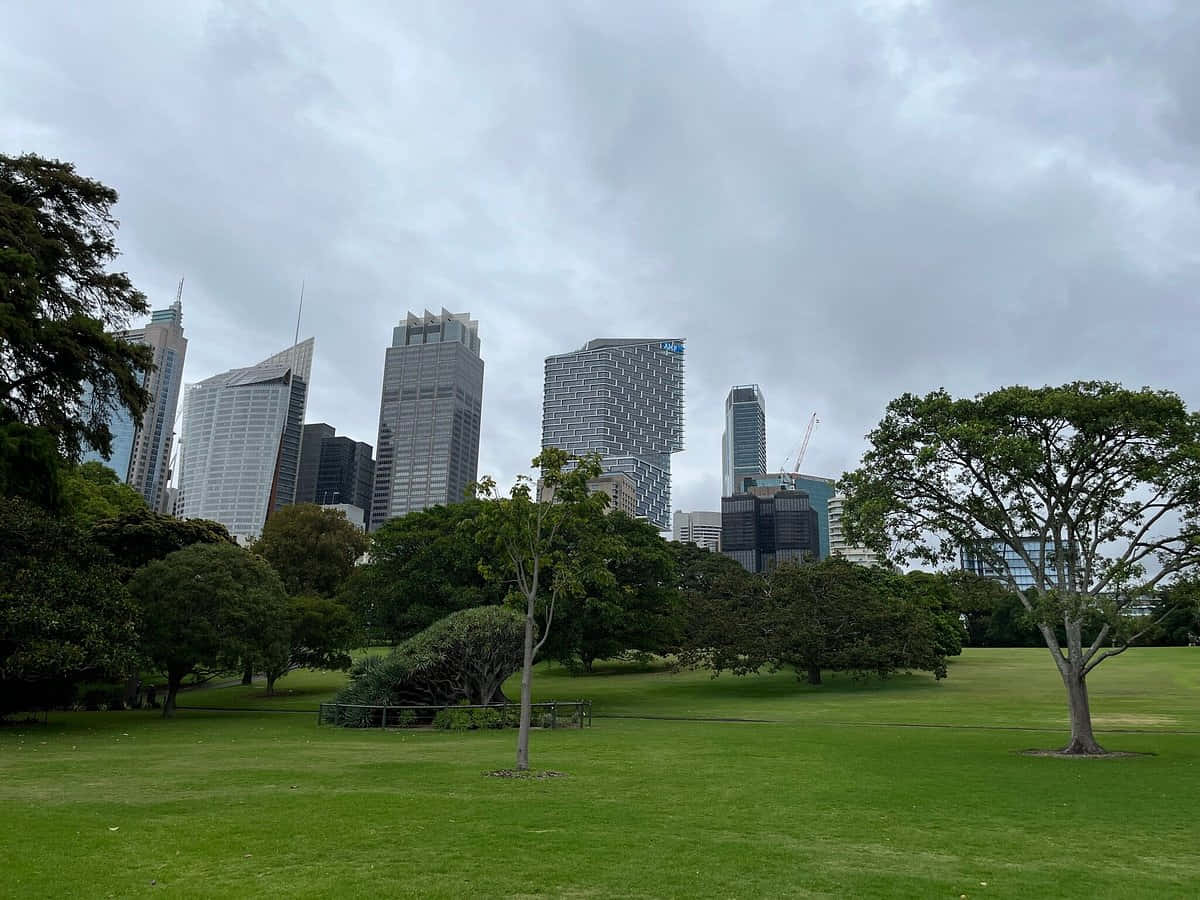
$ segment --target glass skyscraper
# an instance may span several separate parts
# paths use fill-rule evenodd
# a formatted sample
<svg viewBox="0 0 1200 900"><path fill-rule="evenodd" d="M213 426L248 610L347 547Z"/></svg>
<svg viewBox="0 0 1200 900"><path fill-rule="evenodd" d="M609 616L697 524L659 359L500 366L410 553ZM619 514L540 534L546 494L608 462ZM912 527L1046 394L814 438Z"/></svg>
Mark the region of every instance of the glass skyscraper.
<svg viewBox="0 0 1200 900"><path fill-rule="evenodd" d="M1003 540L996 539L974 547L960 547L960 568L980 576L996 579L1010 587L1014 585L1022 591L1035 587L1037 580L1036 569L1040 569L1047 588L1056 584L1058 576L1056 552L1053 541L1047 541L1044 559L1040 537L1022 537L1023 549L1037 568L1033 571L1016 549ZM1065 545L1061 554L1065 557L1069 555L1069 545Z"/></svg>
<svg viewBox="0 0 1200 900"><path fill-rule="evenodd" d="M758 385L741 385L732 387L725 401L725 426L722 441L723 496L729 496L740 491L743 477L765 474L767 470L765 397Z"/></svg>
<svg viewBox="0 0 1200 900"><path fill-rule="evenodd" d="M166 486L170 476L169 470L187 341L183 335L181 302L179 298L166 309L152 311L150 323L141 328L117 332L117 336L129 342L148 345L152 352L154 368L142 375L142 385L149 394L149 401L140 420L135 422L123 406L116 410L109 424L113 437L112 452L107 460L94 451L84 454L83 461L100 461L114 469L120 479L138 491L153 510L167 512Z"/></svg>
<svg viewBox="0 0 1200 900"><path fill-rule="evenodd" d="M684 347L683 338L656 339L595 339L577 351L548 357L545 362L545 379L542 447L557 447L577 455L599 452L605 472L622 472L632 477L637 493L636 513L664 531L670 529L670 455L683 449Z"/></svg>
<svg viewBox="0 0 1200 900"><path fill-rule="evenodd" d="M385 355L374 485L369 520L373 530L391 518L437 505L459 502L477 475L484 365L480 355L478 324L468 313L453 314L444 309L438 315L426 310L422 317L411 313L393 330L393 340Z"/></svg>
<svg viewBox="0 0 1200 900"><path fill-rule="evenodd" d="M295 501L303 424L314 345L311 338L249 367L231 370L187 387L183 420L180 481L181 515L186 518L204 518L221 522L240 542L259 535L270 512Z"/></svg>

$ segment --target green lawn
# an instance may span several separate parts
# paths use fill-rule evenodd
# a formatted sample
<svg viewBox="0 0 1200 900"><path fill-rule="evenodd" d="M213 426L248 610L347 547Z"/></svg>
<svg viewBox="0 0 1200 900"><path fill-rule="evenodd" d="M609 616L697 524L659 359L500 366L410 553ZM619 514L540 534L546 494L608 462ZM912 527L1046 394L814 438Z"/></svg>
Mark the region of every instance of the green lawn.
<svg viewBox="0 0 1200 900"><path fill-rule="evenodd" d="M1192 897L1200 881L1196 800L1200 792L1200 649L1134 650L1098 669L1091 688L1098 729L1107 747L1159 754L1120 761L1029 758L1013 751L1061 744L1065 738L1062 691L1044 651L967 651L941 684L919 675L863 685L839 678L818 689L798 684L787 673L750 679L623 669L577 679L556 668L538 670L538 696L594 699L596 715L703 716L767 719L767 724L600 718L592 730L533 733L533 765L567 772L569 777L528 782L486 778L483 771L511 765L514 733L362 732L315 726L315 716L257 709L314 707L341 683L341 675L294 673L278 684L283 696L265 699L261 686L199 690L181 697L183 704L246 707L244 713L186 710L168 723L147 712L52 714L49 725L0 728L0 845L5 861L0 896L133 896L165 890L177 896L377 896L756 897Z"/></svg>

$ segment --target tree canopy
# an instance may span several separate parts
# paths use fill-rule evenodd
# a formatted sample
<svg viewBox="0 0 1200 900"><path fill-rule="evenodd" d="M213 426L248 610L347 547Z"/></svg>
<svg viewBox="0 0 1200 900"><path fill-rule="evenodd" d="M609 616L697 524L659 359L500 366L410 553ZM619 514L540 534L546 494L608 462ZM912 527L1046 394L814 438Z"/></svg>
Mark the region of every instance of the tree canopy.
<svg viewBox="0 0 1200 900"><path fill-rule="evenodd" d="M336 600L312 595L301 595L288 598L287 604L287 640L278 642L271 654L262 660L267 682L267 694L273 694L276 681L288 672L299 668L336 670L351 668L352 660L349 651L360 644L361 633L357 620L350 609Z"/></svg>
<svg viewBox="0 0 1200 900"><path fill-rule="evenodd" d="M1090 754L1103 752L1093 733L1085 678L1095 667L1154 631L1155 621L1133 621L1126 613L1159 586L1193 570L1200 558L1200 419L1171 391L1125 389L1110 382L1076 382L1058 387L1009 387L968 399L955 399L941 389L923 397L906 394L889 404L857 471L847 474L839 486L846 498L843 526L847 539L889 554L895 560L955 561L965 549L1014 591L1036 625L1066 688L1072 733L1065 753ZM1095 636L1084 638L1090 622Z"/></svg>
<svg viewBox="0 0 1200 900"><path fill-rule="evenodd" d="M54 518L24 500L0 498L0 639L0 714L66 702L75 683L84 679L122 676L135 667L137 648L137 612L119 578L119 569L110 554L90 541L73 523Z"/></svg>
<svg viewBox="0 0 1200 900"><path fill-rule="evenodd" d="M559 596L558 623L544 648L547 655L569 666L591 671L594 660L619 658L631 653L668 653L677 647L680 638L681 612L673 554L654 526L617 511L605 513L596 507L581 511L559 535L565 542L589 546L589 553L600 556L601 565L585 567L580 580L580 589Z"/></svg>
<svg viewBox="0 0 1200 900"><path fill-rule="evenodd" d="M100 462L90 461L67 469L63 473L61 483L62 511L73 518L77 524L85 528L105 519L112 519L148 509L144 499L137 491L121 481L114 470Z"/></svg>
<svg viewBox="0 0 1200 900"><path fill-rule="evenodd" d="M931 600L899 575L833 558L816 563L785 563L766 575L750 575L716 584L716 589L697 595L696 627L681 657L684 662L741 675L790 665L810 684L822 684L822 670L885 678L899 671L924 670L945 677L947 652L958 652L962 647L949 639Z"/></svg>
<svg viewBox="0 0 1200 900"><path fill-rule="evenodd" d="M303 503L283 507L272 514L265 523L261 535L252 545L251 551L267 560L281 577L289 594L312 594L325 597L334 596L354 569L355 563L368 548L367 536L344 516L341 510L324 508L315 504Z"/></svg>
<svg viewBox="0 0 1200 900"><path fill-rule="evenodd" d="M354 609L372 633L400 642L446 616L461 609L502 602L507 589L487 580L479 568L485 552L477 536L477 519L484 504L473 499L458 503L433 507L389 520L370 536L369 561L353 570L339 597Z"/></svg>
<svg viewBox="0 0 1200 900"><path fill-rule="evenodd" d="M125 274L107 270L118 255L115 239L117 222L111 211L118 198L114 190L76 173L73 164L31 156L0 156L0 427L16 423L46 430L65 459L75 461L89 447L108 455L113 440L109 425L114 412L123 406L136 420L149 400L142 386L142 374L153 366L149 348L124 341L110 332L127 326L131 317L147 312L147 302ZM10 441L0 441L0 453L21 450ZM12 461L3 461L0 470L12 468Z"/></svg>
<svg viewBox="0 0 1200 900"><path fill-rule="evenodd" d="M289 613L283 586L276 572L262 559L230 543L194 544L137 570L127 587L140 608L143 623L142 650L148 660L168 678L168 696L162 715L174 715L176 695L184 677L192 673L239 670L246 660L272 658L287 641Z"/></svg>
<svg viewBox="0 0 1200 900"><path fill-rule="evenodd" d="M106 518L96 522L91 528L90 533L93 540L110 551L118 561L131 572L157 559L161 559L173 552L198 543L235 543L224 525L215 521L199 519L180 519L154 512L143 506L113 518Z"/></svg>

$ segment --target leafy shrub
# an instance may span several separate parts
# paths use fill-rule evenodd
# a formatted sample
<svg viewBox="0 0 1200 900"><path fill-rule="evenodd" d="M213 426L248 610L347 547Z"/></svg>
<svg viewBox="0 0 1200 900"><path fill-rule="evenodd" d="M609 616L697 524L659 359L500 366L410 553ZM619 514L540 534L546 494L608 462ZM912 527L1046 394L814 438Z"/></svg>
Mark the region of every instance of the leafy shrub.
<svg viewBox="0 0 1200 900"><path fill-rule="evenodd" d="M475 711L460 707L448 707L439 711L434 717L433 728L456 731L466 731L474 726L472 713Z"/></svg>
<svg viewBox="0 0 1200 900"><path fill-rule="evenodd" d="M336 697L337 702L397 706L443 706L461 702L484 704L503 699L500 685L520 667L523 652L524 618L517 611L503 607L491 606L472 608L453 613L401 644L390 655L364 658L351 668L349 685Z"/></svg>
<svg viewBox="0 0 1200 900"><path fill-rule="evenodd" d="M504 714L502 710L485 708L486 709L477 709L472 711L472 726L476 728L485 729L500 729L504 728L506 724Z"/></svg>

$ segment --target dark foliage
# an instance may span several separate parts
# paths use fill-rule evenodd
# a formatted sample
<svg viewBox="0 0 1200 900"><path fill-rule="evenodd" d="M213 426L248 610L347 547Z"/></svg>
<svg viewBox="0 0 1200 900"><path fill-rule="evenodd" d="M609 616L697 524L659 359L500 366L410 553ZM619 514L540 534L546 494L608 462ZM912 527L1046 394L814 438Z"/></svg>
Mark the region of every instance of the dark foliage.
<svg viewBox="0 0 1200 900"><path fill-rule="evenodd" d="M115 410L123 406L137 419L147 403L141 375L153 365L149 348L124 342L109 332L126 326L131 316L147 312L146 298L134 288L125 274L107 271L119 253L114 240L117 223L110 208L118 201L116 191L77 174L72 164L27 155L18 157L0 155L0 425L18 423L43 429L66 460L74 462L86 447L110 453L112 436L108 425ZM0 453L36 451L33 461L0 460L0 472L18 470L42 459L41 446L0 440Z"/></svg>
<svg viewBox="0 0 1200 900"><path fill-rule="evenodd" d="M522 665L524 616L506 607L490 606L459 611L448 616L404 642L388 655L367 657L352 668L350 684L337 696L337 702L382 705L451 705L463 701L475 704L484 704L504 700L500 685Z"/></svg>
<svg viewBox="0 0 1200 900"><path fill-rule="evenodd" d="M58 705L70 699L73 685L83 680L121 676L134 668L137 647L136 610L120 581L119 570L110 554L70 523L55 519L26 501L0 498L0 643L0 714L22 709Z"/></svg>

